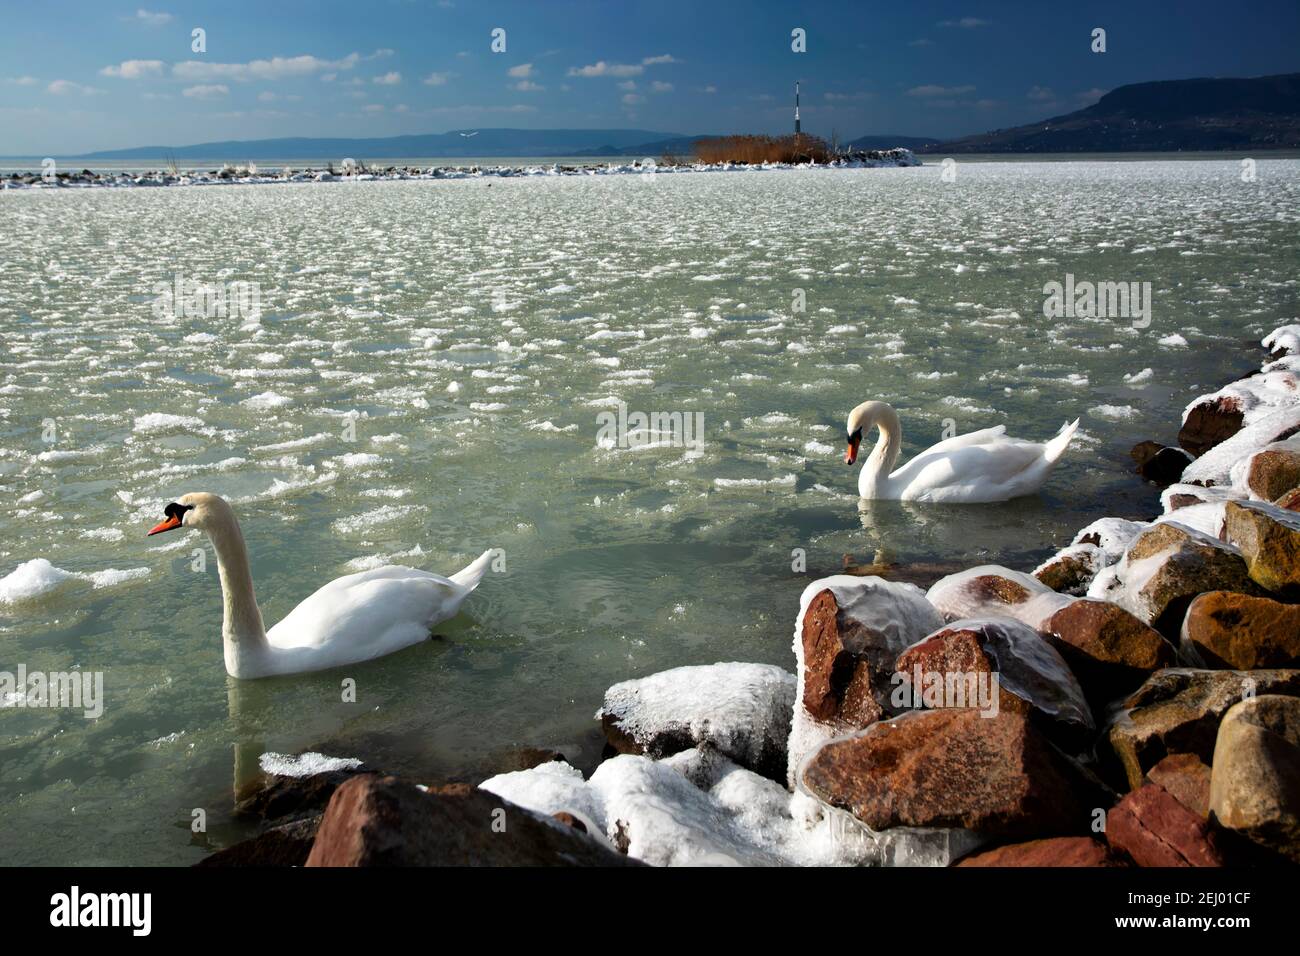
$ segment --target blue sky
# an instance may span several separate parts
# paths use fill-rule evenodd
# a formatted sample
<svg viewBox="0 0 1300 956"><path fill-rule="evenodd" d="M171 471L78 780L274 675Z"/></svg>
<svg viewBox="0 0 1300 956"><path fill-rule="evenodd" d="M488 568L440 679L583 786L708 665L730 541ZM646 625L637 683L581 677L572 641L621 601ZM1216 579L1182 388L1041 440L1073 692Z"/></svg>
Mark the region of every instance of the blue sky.
<svg viewBox="0 0 1300 956"><path fill-rule="evenodd" d="M1162 3L954 2L737 2L709 0L635 2L428 0L149 2L145 5L48 1L30 17L10 9L0 33L0 155L54 155L131 146L290 136L381 136L482 127L632 127L682 133L777 132L789 129L792 84L802 80L804 130L848 139L868 133L951 136L1026 123L1075 109L1118 85L1151 79L1257 75L1300 71L1300 5L1296 0ZM1092 28L1107 30L1107 53L1090 52ZM792 29L806 30L807 53L791 51ZM205 30L207 52L192 53L191 30ZM492 29L505 29L506 52L491 52Z"/></svg>

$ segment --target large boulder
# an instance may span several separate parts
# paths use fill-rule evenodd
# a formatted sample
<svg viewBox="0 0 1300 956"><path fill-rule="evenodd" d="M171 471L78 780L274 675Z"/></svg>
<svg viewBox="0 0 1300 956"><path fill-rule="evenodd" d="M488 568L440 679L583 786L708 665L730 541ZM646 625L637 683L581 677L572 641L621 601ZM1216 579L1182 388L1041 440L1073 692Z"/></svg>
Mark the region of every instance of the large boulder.
<svg viewBox="0 0 1300 956"><path fill-rule="evenodd" d="M1280 442L1274 443L1255 453L1235 467L1240 469L1240 482L1254 499L1273 502L1290 490L1300 485L1300 438L1294 437Z"/></svg>
<svg viewBox="0 0 1300 956"><path fill-rule="evenodd" d="M848 812L874 831L903 827L961 828L989 836L1017 839L1087 832L1096 810L1110 805L1113 797L1082 768L1053 745L1024 715L1003 711L989 718L972 709L918 711L877 723L854 735L825 743L809 761L802 774L802 785L822 802Z"/></svg>
<svg viewBox="0 0 1300 956"><path fill-rule="evenodd" d="M1281 603L1265 597L1256 597L1229 591L1213 591L1198 596L1189 607L1181 631L1181 649L1185 657L1205 667L1245 670L1300 667L1300 605Z"/></svg>
<svg viewBox="0 0 1300 956"><path fill-rule="evenodd" d="M1056 649L1076 676L1091 702L1103 702L1132 691L1155 670L1173 665L1176 655L1174 647L1158 632L1128 611L1114 603L1090 599L1083 599L1071 603L1054 614L1045 627L1046 641Z"/></svg>
<svg viewBox="0 0 1300 956"><path fill-rule="evenodd" d="M493 794L461 784L426 790L396 778L367 775L349 780L336 790L326 810L305 865L310 866L617 866L637 863L575 828L530 812Z"/></svg>
<svg viewBox="0 0 1300 956"><path fill-rule="evenodd" d="M1223 534L1227 541L1239 548L1247 563L1250 577L1262 587L1288 600L1300 600L1300 518L1293 512L1264 502L1232 502L1226 504Z"/></svg>
<svg viewBox="0 0 1300 956"><path fill-rule="evenodd" d="M1165 756L1174 753L1193 753L1208 764L1213 760L1219 722L1230 707L1251 694L1278 694L1300 697L1300 670L1280 669L1245 672L1240 671L1167 668L1153 674L1136 692L1123 701L1106 730L1110 747L1120 764L1131 789L1140 788L1148 771Z"/></svg>
<svg viewBox="0 0 1300 956"><path fill-rule="evenodd" d="M1177 437L1179 445L1194 456L1199 456L1239 432L1243 424L1243 412L1240 400L1231 396L1219 396L1200 401L1186 410L1183 423Z"/></svg>
<svg viewBox="0 0 1300 956"><path fill-rule="evenodd" d="M956 867L1056 867L1121 867L1127 864L1105 844L1093 837L1079 836L1075 837L1053 837L1006 845L974 853L956 863Z"/></svg>
<svg viewBox="0 0 1300 956"><path fill-rule="evenodd" d="M1050 736L1075 751L1091 740L1095 725L1080 685L1061 656L1030 626L1008 618L955 621L908 648L897 660L899 687L894 699L899 707L936 708L973 707L985 715L999 710L1035 716Z"/></svg>
<svg viewBox="0 0 1300 956"><path fill-rule="evenodd" d="M994 617L1011 617L1036 629L1059 608L1069 602L1070 598L1055 591L1036 577L996 565L986 565L968 569L946 577L935 583L926 594L927 599L949 621Z"/></svg>
<svg viewBox="0 0 1300 956"><path fill-rule="evenodd" d="M1292 391L1285 404L1260 407L1250 416L1242 429L1196 459L1182 472L1181 481L1189 484L1223 485L1231 483L1233 468L1246 457L1273 443L1290 437L1300 431L1300 403L1296 402L1297 395ZM1260 381L1268 376L1256 376Z"/></svg>
<svg viewBox="0 0 1300 956"><path fill-rule="evenodd" d="M1300 698L1266 695L1237 703L1226 713L1219 727L1214 753L1209 802L1210 812L1219 824L1300 864Z"/></svg>
<svg viewBox="0 0 1300 956"><path fill-rule="evenodd" d="M1224 858L1217 835L1209 822L1186 807L1160 786L1149 783L1125 796L1106 816L1106 837L1112 848L1126 854L1141 867L1216 867L1224 865Z"/></svg>
<svg viewBox="0 0 1300 956"><path fill-rule="evenodd" d="M224 848L196 863L196 867L256 866L263 867L292 867L304 865L308 859L321 819L321 815L296 820L270 828L253 837Z"/></svg>
<svg viewBox="0 0 1300 956"><path fill-rule="evenodd" d="M1204 533L1172 521L1156 524L1139 534L1115 568L1113 576L1098 576L1087 596L1116 602L1172 640L1176 640L1188 606L1198 594L1212 590L1232 590L1259 594L1259 589L1250 578L1245 560L1236 549Z"/></svg>
<svg viewBox="0 0 1300 956"><path fill-rule="evenodd" d="M904 649L943 625L943 618L918 587L874 577L836 575L814 581L803 592L793 637L798 683L788 751L787 782L792 785L800 761L826 739L867 726L891 712L890 696L897 657Z"/></svg>
<svg viewBox="0 0 1300 956"><path fill-rule="evenodd" d="M783 779L786 772L786 750L797 684L795 676L774 665L747 663L720 663L702 666L686 666L615 684L606 691L599 715L608 741L620 753L646 754L657 759L707 743L741 765L773 779Z"/></svg>

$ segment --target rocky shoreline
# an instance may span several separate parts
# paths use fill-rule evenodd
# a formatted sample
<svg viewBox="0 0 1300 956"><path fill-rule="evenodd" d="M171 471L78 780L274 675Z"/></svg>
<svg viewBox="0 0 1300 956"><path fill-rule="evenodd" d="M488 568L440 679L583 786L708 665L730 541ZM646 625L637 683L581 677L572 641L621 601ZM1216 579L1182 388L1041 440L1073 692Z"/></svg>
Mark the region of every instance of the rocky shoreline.
<svg viewBox="0 0 1300 956"><path fill-rule="evenodd" d="M816 168L843 169L913 167L924 165L906 148L857 152L830 164L765 163L758 165L731 163L659 163L650 158L618 163L506 165L389 166L372 170L361 163L296 170L289 167L261 174L254 163L239 167L228 164L219 169L181 171L177 168L139 172L97 173L85 167L77 172L28 173L15 171L7 177L0 175L0 189L122 188L344 182L445 180L561 176L589 176L674 173L762 171Z"/></svg>
<svg viewBox="0 0 1300 956"><path fill-rule="evenodd" d="M803 590L792 634L796 670L742 662L678 668L612 686L598 711L611 754L587 778L559 756L467 786L423 787L361 768L297 778L273 778L244 810L267 821L262 835L221 851L201 864L613 865L1266 866L1300 863L1300 325L1288 325L1262 340L1272 354L1260 371L1189 404L1174 447L1145 441L1133 449L1138 472L1162 488L1159 515L1147 523L1106 517L1080 530L1070 544L1031 572L990 565L949 573L926 590L874 574L839 574L814 581Z"/></svg>

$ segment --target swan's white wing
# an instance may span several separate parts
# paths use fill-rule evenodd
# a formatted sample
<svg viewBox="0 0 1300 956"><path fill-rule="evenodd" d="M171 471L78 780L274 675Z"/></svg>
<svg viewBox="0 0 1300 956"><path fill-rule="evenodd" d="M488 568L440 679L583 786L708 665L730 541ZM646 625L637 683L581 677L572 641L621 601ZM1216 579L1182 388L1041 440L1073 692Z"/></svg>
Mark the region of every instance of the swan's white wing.
<svg viewBox="0 0 1300 956"><path fill-rule="evenodd" d="M901 499L939 502L987 502L1004 500L1032 492L1046 479L1054 463L1044 458L1045 445L1014 439L1001 439L994 442L962 447L936 454L927 452L891 477L891 484L903 472L907 472L899 493Z"/></svg>
<svg viewBox="0 0 1300 956"><path fill-rule="evenodd" d="M1006 425L1000 425L961 435L958 435L940 442L924 450L895 471L890 474L891 482L909 482L913 480L937 461L946 461L949 455L959 449L978 446L994 446L1010 443L1029 444L1016 439L1005 437Z"/></svg>
<svg viewBox="0 0 1300 956"><path fill-rule="evenodd" d="M401 566L386 566L332 580L304 600L266 634L273 651L297 650L305 653L295 655L294 669L309 667L313 669L368 660L429 638L432 626L455 615L468 591L441 575Z"/></svg>

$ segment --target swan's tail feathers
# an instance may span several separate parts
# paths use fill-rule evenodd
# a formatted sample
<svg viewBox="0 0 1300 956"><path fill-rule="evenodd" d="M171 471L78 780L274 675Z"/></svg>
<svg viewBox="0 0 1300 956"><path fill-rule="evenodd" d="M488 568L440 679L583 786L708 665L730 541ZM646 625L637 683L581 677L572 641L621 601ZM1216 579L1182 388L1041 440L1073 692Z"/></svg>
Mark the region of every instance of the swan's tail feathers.
<svg viewBox="0 0 1300 956"><path fill-rule="evenodd" d="M489 549L463 569L450 576L450 580L469 592L474 590L488 571L493 560L499 552L497 549Z"/></svg>
<svg viewBox="0 0 1300 956"><path fill-rule="evenodd" d="M1076 418L1073 422L1065 424L1058 434L1046 444L1044 452L1044 459L1053 464L1064 454L1077 430L1080 420Z"/></svg>

